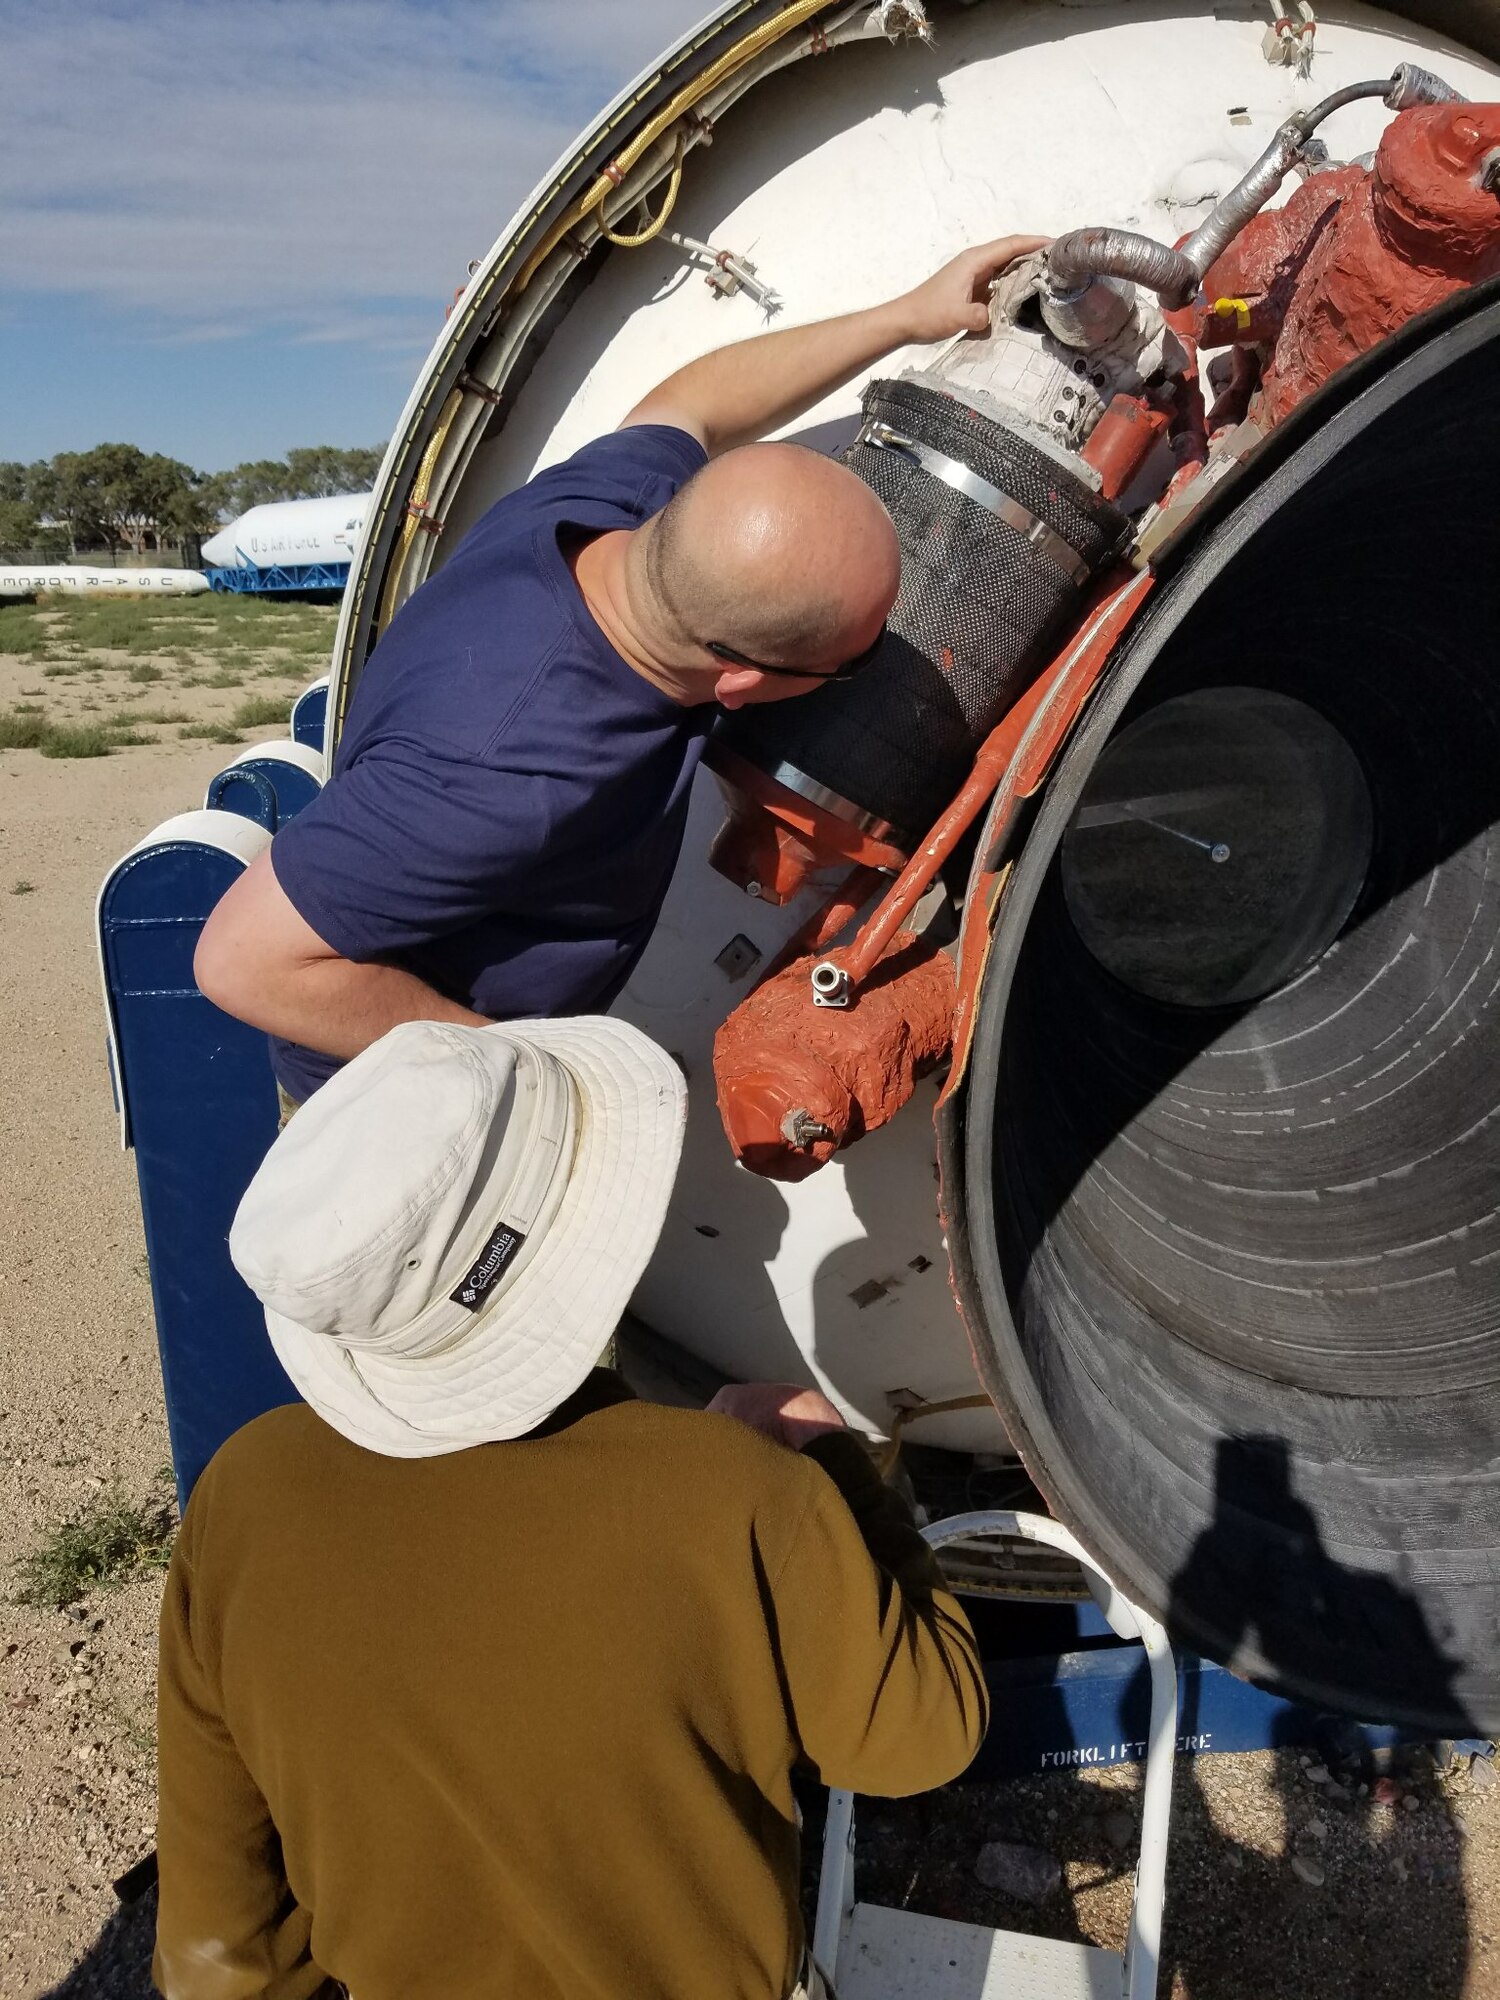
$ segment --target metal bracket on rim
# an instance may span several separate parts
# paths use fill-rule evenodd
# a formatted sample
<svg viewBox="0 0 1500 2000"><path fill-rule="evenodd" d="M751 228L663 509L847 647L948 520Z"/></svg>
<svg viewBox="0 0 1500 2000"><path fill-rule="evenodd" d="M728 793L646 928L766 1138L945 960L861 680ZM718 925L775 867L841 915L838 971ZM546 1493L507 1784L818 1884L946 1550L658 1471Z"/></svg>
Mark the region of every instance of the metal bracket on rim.
<svg viewBox="0 0 1500 2000"><path fill-rule="evenodd" d="M853 442L902 452L934 477L990 511L1017 532L1066 573L1075 585L1081 588L1091 576L1091 567L1059 533L1020 503L964 464L875 420L867 420Z"/></svg>

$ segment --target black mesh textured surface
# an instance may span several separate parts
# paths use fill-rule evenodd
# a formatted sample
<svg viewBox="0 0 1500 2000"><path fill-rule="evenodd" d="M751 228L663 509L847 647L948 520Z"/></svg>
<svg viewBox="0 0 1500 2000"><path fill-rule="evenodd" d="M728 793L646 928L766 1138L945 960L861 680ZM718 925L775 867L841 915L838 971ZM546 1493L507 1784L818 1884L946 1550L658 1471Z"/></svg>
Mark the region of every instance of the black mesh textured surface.
<svg viewBox="0 0 1500 2000"><path fill-rule="evenodd" d="M951 487L900 451L867 444L853 447L847 462L886 504L904 551L902 585L879 659L859 678L785 703L739 711L721 727L726 743L765 769L788 764L830 791L918 840L964 780L977 747L1045 663L1077 608L1081 589L1059 563L985 506ZM864 399L865 416L961 462L1056 531L1095 574L1108 560L1128 527L1124 516L1028 441L933 388L906 380L873 382Z"/></svg>

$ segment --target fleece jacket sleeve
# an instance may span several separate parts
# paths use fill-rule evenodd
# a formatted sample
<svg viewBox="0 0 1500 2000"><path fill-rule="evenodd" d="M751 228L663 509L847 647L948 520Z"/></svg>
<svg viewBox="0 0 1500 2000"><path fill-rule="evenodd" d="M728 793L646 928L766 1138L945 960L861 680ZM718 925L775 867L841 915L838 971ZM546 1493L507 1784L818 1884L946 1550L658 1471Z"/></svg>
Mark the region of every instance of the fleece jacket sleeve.
<svg viewBox="0 0 1500 2000"><path fill-rule="evenodd" d="M284 1875L279 1839L264 1800L236 1749L218 1706L212 1676L200 1655L202 1617L195 1619L192 1554L194 1511L190 1509L170 1566L161 1619L158 1701L158 1818L159 1908L153 1979L166 2000L306 2000L332 1990L310 1954L310 1919L293 1898Z"/></svg>
<svg viewBox="0 0 1500 2000"><path fill-rule="evenodd" d="M819 1468L804 1512L772 1590L785 1683L801 1745L825 1784L874 1795L904 1796L948 1782L969 1764L983 1738L988 1700L972 1630L900 1497L881 1481L860 1441L846 1432L821 1437L802 1454Z"/></svg>

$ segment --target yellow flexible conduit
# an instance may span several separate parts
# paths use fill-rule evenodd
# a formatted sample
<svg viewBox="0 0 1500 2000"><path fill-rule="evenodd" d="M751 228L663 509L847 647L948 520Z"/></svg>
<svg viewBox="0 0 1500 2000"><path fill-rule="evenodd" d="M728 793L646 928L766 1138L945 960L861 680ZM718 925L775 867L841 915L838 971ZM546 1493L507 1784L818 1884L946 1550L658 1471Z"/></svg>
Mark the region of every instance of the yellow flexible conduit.
<svg viewBox="0 0 1500 2000"><path fill-rule="evenodd" d="M529 258L513 289L522 291L544 259L573 227L594 212L662 134L718 85L836 0L792 0L782 11L736 43L710 67L674 95L622 148L610 165L555 225ZM446 400L408 496L401 533L387 573L380 614L381 628L387 627L399 606L401 586L413 541L422 527L431 479L450 430L462 404L462 393L456 390ZM656 238L673 210L681 183L686 134L679 130L668 189L660 212L638 234L614 234L599 215L599 227L608 240L622 247L638 247Z"/></svg>
<svg viewBox="0 0 1500 2000"><path fill-rule="evenodd" d="M654 239L665 225L673 210L681 184L685 146L685 134L679 130L676 140L674 157L668 188L660 211L636 234L617 233L600 217L600 232L610 243L620 247L639 247Z"/></svg>
<svg viewBox="0 0 1500 2000"><path fill-rule="evenodd" d="M612 173L603 173L554 226L522 271L520 283L523 287L535 269L562 237L597 209L654 142L699 101L738 70L821 11L835 4L835 0L793 0L783 11L736 43L705 71L679 91L639 129L611 162Z"/></svg>
<svg viewBox="0 0 1500 2000"><path fill-rule="evenodd" d="M406 502L405 516L394 554L388 570L381 606L381 628L387 627L399 606L399 590L412 544L421 527L433 472L463 400L462 391L455 389L446 399L431 438L425 450Z"/></svg>

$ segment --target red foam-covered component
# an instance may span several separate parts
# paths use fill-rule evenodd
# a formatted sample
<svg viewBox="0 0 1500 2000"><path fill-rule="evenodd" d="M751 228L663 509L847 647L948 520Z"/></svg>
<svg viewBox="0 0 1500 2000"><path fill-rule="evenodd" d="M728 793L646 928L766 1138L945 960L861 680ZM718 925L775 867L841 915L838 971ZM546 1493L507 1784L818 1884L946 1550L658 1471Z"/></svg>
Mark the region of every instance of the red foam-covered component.
<svg viewBox="0 0 1500 2000"><path fill-rule="evenodd" d="M1500 272L1500 197L1484 184L1485 162L1500 145L1500 104L1449 104L1416 108L1401 114L1386 128L1371 172L1353 166L1311 176L1281 209L1261 213L1206 274L1195 336L1205 348L1235 343L1259 347L1262 361L1260 391L1250 413L1273 425L1345 364L1456 291ZM1220 299L1228 302L1223 317L1214 312ZM1234 307L1248 307L1248 325Z"/></svg>
<svg viewBox="0 0 1500 2000"><path fill-rule="evenodd" d="M952 1036L955 982L951 960L909 932L899 932L847 1010L813 1006L809 977L814 958L804 956L758 987L722 1025L715 1039L714 1066L721 1119L735 1157L756 1173L783 1180L802 1180L841 1148L889 1121L909 1099L918 1079L946 1055ZM798 1143L798 1118L823 1129L827 1136ZM827 956L837 965L844 956L836 950Z"/></svg>

